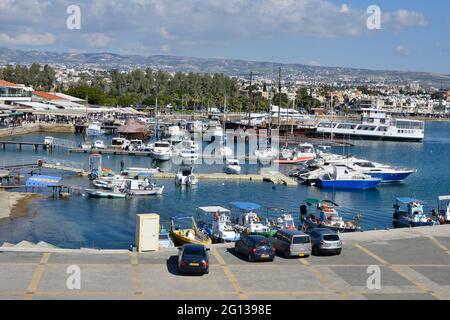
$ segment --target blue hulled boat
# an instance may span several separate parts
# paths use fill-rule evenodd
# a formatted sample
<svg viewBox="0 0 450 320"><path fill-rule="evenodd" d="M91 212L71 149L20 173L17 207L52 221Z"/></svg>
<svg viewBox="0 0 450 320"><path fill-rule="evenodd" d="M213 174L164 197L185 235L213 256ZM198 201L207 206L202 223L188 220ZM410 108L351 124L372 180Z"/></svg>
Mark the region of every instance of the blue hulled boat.
<svg viewBox="0 0 450 320"><path fill-rule="evenodd" d="M423 203L417 199L411 198L397 198L394 207L395 210L393 218L393 223L395 228L404 228L415 227L430 226L438 224L438 223L424 213Z"/></svg>
<svg viewBox="0 0 450 320"><path fill-rule="evenodd" d="M345 165L337 165L333 167L333 172L323 174L317 181L316 185L321 188L349 189L360 190L364 190L373 188L377 187L382 183L382 179L378 178L374 178L368 175L362 174Z"/></svg>

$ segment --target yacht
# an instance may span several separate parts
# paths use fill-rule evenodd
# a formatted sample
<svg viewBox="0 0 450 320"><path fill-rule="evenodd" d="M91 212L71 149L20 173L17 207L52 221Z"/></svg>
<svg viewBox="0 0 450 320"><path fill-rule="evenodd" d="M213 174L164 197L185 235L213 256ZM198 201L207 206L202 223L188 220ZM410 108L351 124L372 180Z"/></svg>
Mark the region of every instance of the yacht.
<svg viewBox="0 0 450 320"><path fill-rule="evenodd" d="M207 142L211 142L216 139L218 138L222 138L224 134L223 128L222 127L219 121L210 121L207 126L207 128L203 135L203 140Z"/></svg>
<svg viewBox="0 0 450 320"><path fill-rule="evenodd" d="M361 121L356 122L348 121L323 121L319 122L316 131L317 135L330 135L338 137L345 137L361 139L390 140L397 141L405 141L422 142L425 138L425 123L422 121L403 119L393 119L387 112L377 109L362 109L362 113Z"/></svg>
<svg viewBox="0 0 450 320"><path fill-rule="evenodd" d="M279 164L298 164L316 159L316 154L315 149L313 145L308 143L300 144L297 148L293 150L289 149L284 149L281 153L281 158L278 160L273 161Z"/></svg>
<svg viewBox="0 0 450 320"><path fill-rule="evenodd" d="M159 141L154 144L151 148L150 154L151 156L154 160L163 161L168 161L171 159L172 155L172 144L166 141Z"/></svg>
<svg viewBox="0 0 450 320"><path fill-rule="evenodd" d="M374 188L380 185L382 180L379 178L372 178L372 177L358 172L347 166L343 165L337 165L333 167L333 172L324 174L317 179L316 185L321 188L351 189L355 189L362 190Z"/></svg>
<svg viewBox="0 0 450 320"><path fill-rule="evenodd" d="M96 149L100 150L104 150L106 149L106 145L105 145L104 141L100 140L96 140L93 145L93 148Z"/></svg>
<svg viewBox="0 0 450 320"><path fill-rule="evenodd" d="M176 144L181 142L187 138L187 132L178 126L169 126L164 133L164 137L168 142L169 140L172 144Z"/></svg>
<svg viewBox="0 0 450 320"><path fill-rule="evenodd" d="M175 178L175 183L182 186L187 185L197 185L198 183L198 178L194 175L192 167L181 167L178 171Z"/></svg>
<svg viewBox="0 0 450 320"><path fill-rule="evenodd" d="M88 127L86 132L88 136L100 136L105 134L105 132L106 131L102 130L102 126L100 122L92 122Z"/></svg>
<svg viewBox="0 0 450 320"><path fill-rule="evenodd" d="M255 151L254 155L256 156L258 160L263 161L269 161L273 160L277 158L279 154L279 149L269 147L264 149L259 149Z"/></svg>
<svg viewBox="0 0 450 320"><path fill-rule="evenodd" d="M111 146L113 149L117 149L126 150L130 145L130 141L124 138L113 138L112 141Z"/></svg>
<svg viewBox="0 0 450 320"><path fill-rule="evenodd" d="M238 159L227 159L224 168L224 172L227 174L235 175L239 175L241 172L241 168L240 163Z"/></svg>

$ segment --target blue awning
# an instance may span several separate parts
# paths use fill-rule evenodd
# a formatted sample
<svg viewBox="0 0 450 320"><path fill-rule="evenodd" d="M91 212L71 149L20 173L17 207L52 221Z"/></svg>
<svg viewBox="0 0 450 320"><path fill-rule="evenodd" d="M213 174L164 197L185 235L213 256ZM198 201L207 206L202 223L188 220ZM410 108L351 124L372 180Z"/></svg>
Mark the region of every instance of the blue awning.
<svg viewBox="0 0 450 320"><path fill-rule="evenodd" d="M256 210L260 208L261 208L261 206L257 204L248 202L233 202L229 205L237 209L242 210L248 211L252 210Z"/></svg>
<svg viewBox="0 0 450 320"><path fill-rule="evenodd" d="M26 181L26 187L39 187L37 188L51 187L58 186L62 178L61 177L45 176L40 175L36 175L31 177Z"/></svg>

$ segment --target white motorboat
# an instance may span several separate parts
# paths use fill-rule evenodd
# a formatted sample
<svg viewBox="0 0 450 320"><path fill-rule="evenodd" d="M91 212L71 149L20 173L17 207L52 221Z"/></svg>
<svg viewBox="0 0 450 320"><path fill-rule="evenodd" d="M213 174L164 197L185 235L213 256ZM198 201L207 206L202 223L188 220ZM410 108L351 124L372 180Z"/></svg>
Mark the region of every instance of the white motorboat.
<svg viewBox="0 0 450 320"><path fill-rule="evenodd" d="M207 142L211 142L212 140L217 139L223 137L224 132L222 126L219 121L210 121L207 126L207 128L203 135L203 140Z"/></svg>
<svg viewBox="0 0 450 320"><path fill-rule="evenodd" d="M286 149L282 150L281 154L281 158L279 160L275 160L275 163L282 164L297 164L313 160L316 158L316 154L315 149L313 145L308 143L301 144L295 149Z"/></svg>
<svg viewBox="0 0 450 320"><path fill-rule="evenodd" d="M51 148L55 145L55 141L54 137L53 137L47 136L49 137L45 137L44 142L44 143L47 147Z"/></svg>
<svg viewBox="0 0 450 320"><path fill-rule="evenodd" d="M378 187L382 181L380 178L372 178L371 176L360 173L347 166L343 165L334 165L332 173L326 173L320 176L317 181L316 185L321 188L344 189L351 189L364 190L372 188Z"/></svg>
<svg viewBox="0 0 450 320"><path fill-rule="evenodd" d="M214 242L221 242L219 243L228 242L234 242L240 240L240 234L235 230L234 226L231 221L230 215L231 211L222 207L214 207L201 207L196 210L208 215L213 215L213 219L211 231L211 237Z"/></svg>
<svg viewBox="0 0 450 320"><path fill-rule="evenodd" d="M99 122L92 122L88 127L86 131L86 134L89 136L100 136L105 134L105 132L106 131L102 130L102 124Z"/></svg>
<svg viewBox="0 0 450 320"><path fill-rule="evenodd" d="M130 195L122 191L117 187L112 190L89 189L85 190L91 197L104 198L126 198L130 196Z"/></svg>
<svg viewBox="0 0 450 320"><path fill-rule="evenodd" d="M130 143L128 149L131 151L141 151L145 146L145 145L142 140L136 139L132 139L134 140L130 140Z"/></svg>
<svg viewBox="0 0 450 320"><path fill-rule="evenodd" d="M93 145L93 147L94 149L103 150L107 148L104 142L105 141L100 140L96 140Z"/></svg>
<svg viewBox="0 0 450 320"><path fill-rule="evenodd" d="M151 148L150 154L151 156L154 160L163 161L169 161L172 157L172 146L169 142L165 141L159 141L154 144Z"/></svg>
<svg viewBox="0 0 450 320"><path fill-rule="evenodd" d="M279 153L279 150L275 148L267 148L263 149L260 149L256 150L254 154L259 159L257 160L266 161L270 161L277 158Z"/></svg>
<svg viewBox="0 0 450 320"><path fill-rule="evenodd" d="M186 131L182 129L178 126L169 126L164 133L164 138L169 141L173 144L179 143L188 138L188 135Z"/></svg>
<svg viewBox="0 0 450 320"><path fill-rule="evenodd" d="M175 178L175 181L177 185L197 185L198 183L198 178L194 175L192 167L183 167L178 170L178 171Z"/></svg>
<svg viewBox="0 0 450 320"><path fill-rule="evenodd" d="M111 146L113 149L117 149L126 150L130 145L130 141L124 138L113 138L112 141Z"/></svg>
<svg viewBox="0 0 450 320"><path fill-rule="evenodd" d="M129 193L129 194L137 196L145 196L160 195L162 194L164 190L164 186L157 186L156 183L149 183L146 185L141 184L140 181L136 180L130 180L126 182L125 190Z"/></svg>
<svg viewBox="0 0 450 320"><path fill-rule="evenodd" d="M227 174L239 175L241 172L241 168L240 163L238 159L227 159L224 168L224 172Z"/></svg>

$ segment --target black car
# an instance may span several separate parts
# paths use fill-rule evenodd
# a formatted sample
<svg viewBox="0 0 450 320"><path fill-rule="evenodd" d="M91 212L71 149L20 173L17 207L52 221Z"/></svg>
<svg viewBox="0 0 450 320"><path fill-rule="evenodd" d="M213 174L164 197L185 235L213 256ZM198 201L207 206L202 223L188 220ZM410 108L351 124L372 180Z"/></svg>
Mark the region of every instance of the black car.
<svg viewBox="0 0 450 320"><path fill-rule="evenodd" d="M210 250L203 245L195 244L185 244L184 246L179 248L178 265L178 271L183 274L183 273L198 274L209 274L209 256L208 251Z"/></svg>
<svg viewBox="0 0 450 320"><path fill-rule="evenodd" d="M268 238L261 236L252 235L248 236L243 236L240 240L236 242L235 247L235 252L247 258L248 261L260 261L264 260L273 261L275 257L275 250L272 246Z"/></svg>

